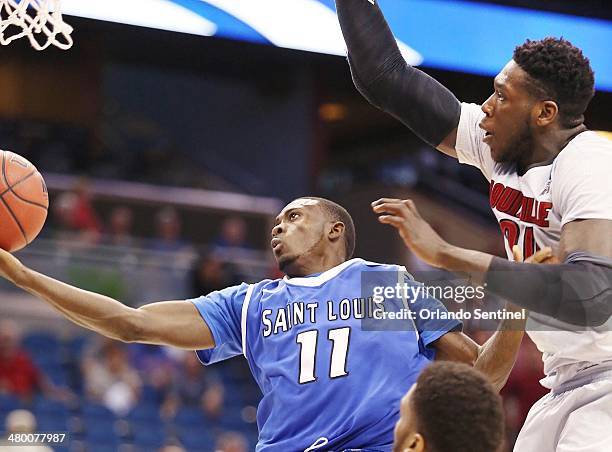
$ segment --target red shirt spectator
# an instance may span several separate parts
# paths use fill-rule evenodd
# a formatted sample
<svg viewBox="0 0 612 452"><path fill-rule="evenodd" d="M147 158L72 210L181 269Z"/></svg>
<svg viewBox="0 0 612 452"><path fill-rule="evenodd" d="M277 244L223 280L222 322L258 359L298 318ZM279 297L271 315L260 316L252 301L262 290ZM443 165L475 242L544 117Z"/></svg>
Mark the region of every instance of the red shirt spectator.
<svg viewBox="0 0 612 452"><path fill-rule="evenodd" d="M20 347L20 337L19 332L15 324L10 321L2 321L0 324L0 391L10 393L25 398L31 397L34 393L40 389L41 383L41 377L40 373L34 364L27 352Z"/></svg>
<svg viewBox="0 0 612 452"><path fill-rule="evenodd" d="M10 356L0 356L0 390L19 396L21 398L31 398L40 388L40 374L38 370L27 353L21 349L16 351Z"/></svg>

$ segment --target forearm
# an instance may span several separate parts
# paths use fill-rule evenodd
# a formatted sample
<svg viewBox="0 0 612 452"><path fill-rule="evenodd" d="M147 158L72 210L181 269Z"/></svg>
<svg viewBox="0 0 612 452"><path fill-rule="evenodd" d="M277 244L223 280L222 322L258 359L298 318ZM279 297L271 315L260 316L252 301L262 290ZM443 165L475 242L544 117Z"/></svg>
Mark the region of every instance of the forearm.
<svg viewBox="0 0 612 452"><path fill-rule="evenodd" d="M503 320L498 329L490 339L484 344L480 348L474 367L484 373L489 379L498 391L502 389L506 382L515 363L522 339L524 335L527 314L519 308L512 305L508 304L505 310L521 313L521 319Z"/></svg>
<svg viewBox="0 0 612 452"><path fill-rule="evenodd" d="M348 49L348 58L355 86L369 102L400 120L418 136L435 148L458 126L461 108L460 103L450 91L430 76L406 63L378 5L365 0L336 0L336 6L341 27Z"/></svg>
<svg viewBox="0 0 612 452"><path fill-rule="evenodd" d="M337 13L341 28L347 47L349 59L353 76L366 86L371 84L383 73L389 62L402 57L396 41L378 5L370 3L366 0L336 0Z"/></svg>
<svg viewBox="0 0 612 452"><path fill-rule="evenodd" d="M473 284L479 284L484 283L485 275L490 266L494 256L481 252L457 247L446 243L441 247L437 260L439 264L437 266L451 272L465 273Z"/></svg>
<svg viewBox="0 0 612 452"><path fill-rule="evenodd" d="M488 291L535 312L549 316L573 325L596 327L605 324L612 315L612 265L585 261L542 266L530 264L518 264L494 257L485 276Z"/></svg>
<svg viewBox="0 0 612 452"><path fill-rule="evenodd" d="M58 281L27 268L23 267L18 276L13 282L22 289L46 302L59 311L70 320L79 325L111 338L119 340L128 340L133 327L127 323L134 318L136 310L124 305L116 300L105 296L83 290Z"/></svg>
<svg viewBox="0 0 612 452"><path fill-rule="evenodd" d="M608 258L585 257L578 253L570 254L566 263L541 266L536 264L513 262L481 252L459 248L446 243L441 249L438 259L438 266L449 271L465 273L473 284L485 284L488 291L526 309L578 326L602 326L612 317L612 260Z"/></svg>

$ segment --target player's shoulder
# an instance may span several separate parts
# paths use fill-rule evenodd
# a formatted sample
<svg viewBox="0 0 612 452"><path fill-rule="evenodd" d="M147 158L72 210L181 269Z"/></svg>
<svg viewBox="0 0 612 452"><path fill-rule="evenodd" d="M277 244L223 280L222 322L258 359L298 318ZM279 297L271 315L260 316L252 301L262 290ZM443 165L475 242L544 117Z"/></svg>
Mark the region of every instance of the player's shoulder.
<svg viewBox="0 0 612 452"><path fill-rule="evenodd" d="M612 141L593 131L586 131L581 133L571 140L567 145L560 153L557 158L558 164L564 164L582 161L587 161L591 158L603 158L612 160Z"/></svg>
<svg viewBox="0 0 612 452"><path fill-rule="evenodd" d="M272 291L277 290L283 283L283 278L278 278L276 279L265 279L255 283L249 285L252 291L262 291L260 290Z"/></svg>
<svg viewBox="0 0 612 452"><path fill-rule="evenodd" d="M365 260L363 259L358 259L358 267L363 270L376 271L406 271L405 267L395 264L383 263Z"/></svg>

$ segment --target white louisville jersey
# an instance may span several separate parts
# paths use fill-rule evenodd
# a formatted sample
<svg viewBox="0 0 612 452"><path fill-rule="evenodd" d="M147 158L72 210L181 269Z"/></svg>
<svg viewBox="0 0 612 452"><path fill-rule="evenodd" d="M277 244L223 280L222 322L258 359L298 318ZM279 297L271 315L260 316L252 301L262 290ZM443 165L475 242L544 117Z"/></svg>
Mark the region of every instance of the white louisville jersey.
<svg viewBox="0 0 612 452"><path fill-rule="evenodd" d="M581 133L571 140L555 159L549 163L531 167L522 175L517 174L515 165L497 163L492 159L489 146L482 141L485 133L478 125L484 116L480 106L473 104L463 104L456 145L458 161L478 167L490 183L490 205L500 225L508 258L512 260L512 247L519 244L526 258L542 247L548 246L557 249L563 225L581 219L612 219L612 182L609 173L612 168L612 142L591 131ZM542 382L547 386L552 387L569 378L582 368L605 362L612 364L612 322L596 329L582 329L578 332L576 327L543 315L531 313L527 328L530 336L543 354L544 368L547 378Z"/></svg>

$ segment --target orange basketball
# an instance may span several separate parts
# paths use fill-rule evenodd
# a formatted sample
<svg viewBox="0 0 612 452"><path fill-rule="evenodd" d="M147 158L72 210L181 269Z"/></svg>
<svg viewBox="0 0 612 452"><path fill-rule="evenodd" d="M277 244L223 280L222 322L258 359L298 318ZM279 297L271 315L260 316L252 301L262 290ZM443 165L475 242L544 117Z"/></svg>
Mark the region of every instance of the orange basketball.
<svg viewBox="0 0 612 452"><path fill-rule="evenodd" d="M31 163L22 157L9 151L0 151L1 168L0 185L0 248L10 252L17 251L32 242L40 232L46 219L49 201L46 185L41 175Z"/></svg>

